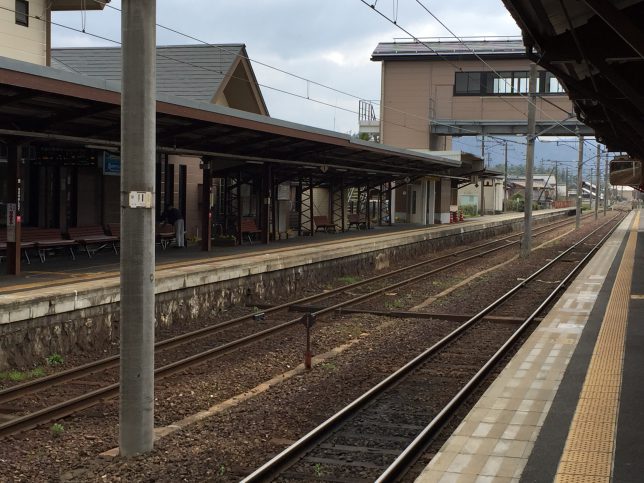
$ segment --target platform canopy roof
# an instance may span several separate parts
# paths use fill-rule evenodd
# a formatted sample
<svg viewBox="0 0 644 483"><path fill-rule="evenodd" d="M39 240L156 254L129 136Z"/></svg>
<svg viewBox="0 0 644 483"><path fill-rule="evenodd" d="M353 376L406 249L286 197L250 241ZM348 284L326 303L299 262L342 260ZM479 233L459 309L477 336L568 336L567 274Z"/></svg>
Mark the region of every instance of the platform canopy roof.
<svg viewBox="0 0 644 483"><path fill-rule="evenodd" d="M360 140L347 135L201 102L160 94L157 98L157 146L160 153L200 156L211 159L214 170L252 169L264 163L273 163L273 174L286 180L303 176L327 179L341 175L347 183L367 181L371 184L399 179L419 177L429 174L459 176L460 161ZM120 145L120 85L111 82L0 57L0 137L17 137L23 142L69 145L73 144L106 149L118 149Z"/></svg>
<svg viewBox="0 0 644 483"><path fill-rule="evenodd" d="M157 92L183 98L222 105L260 114L268 115L268 110L257 81L244 44L201 44L197 45L180 45L156 46L156 68ZM122 52L120 47L78 47L74 48L55 48L51 50L51 66L58 69L115 82L120 83L122 74Z"/></svg>
<svg viewBox="0 0 644 483"><path fill-rule="evenodd" d="M609 150L628 153L639 158L644 157L644 95L641 89L641 80L644 76L644 32L640 23L644 16L644 0L502 0L523 31L526 52L531 59L556 75L564 86L572 101L579 120L593 129L599 141L607 145Z"/></svg>

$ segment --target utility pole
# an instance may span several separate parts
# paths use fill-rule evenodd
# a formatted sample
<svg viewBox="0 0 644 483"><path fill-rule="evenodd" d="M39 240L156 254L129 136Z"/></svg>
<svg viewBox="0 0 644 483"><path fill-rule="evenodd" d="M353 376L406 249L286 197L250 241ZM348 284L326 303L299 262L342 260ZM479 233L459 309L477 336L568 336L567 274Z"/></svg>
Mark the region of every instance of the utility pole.
<svg viewBox="0 0 644 483"><path fill-rule="evenodd" d="M534 148L536 125L536 95L537 73L536 64L532 63L530 67L528 115L528 127L526 157L526 174L525 193L524 216L524 230L523 239L521 245L521 257L526 258L530 255L531 249L532 215L533 181Z"/></svg>
<svg viewBox="0 0 644 483"><path fill-rule="evenodd" d="M120 402L119 447L121 456L132 456L150 451L153 447L154 413L154 350L155 292L154 209L156 130L156 37L155 33L156 13L156 0L123 0L122 5L122 69L121 146L122 173L121 178L121 223L120 348Z"/></svg>
<svg viewBox="0 0 644 483"><path fill-rule="evenodd" d="M604 192L604 196L603 215L606 216L609 195L608 190L609 192L609 170L608 153L606 153L605 166Z"/></svg>
<svg viewBox="0 0 644 483"><path fill-rule="evenodd" d="M582 201L582 182L583 172L582 174L583 161L584 141L583 137L579 132L578 128L576 129L577 133L579 142L578 149L578 158L577 181L577 189L576 212L576 229L580 228L581 217Z"/></svg>
<svg viewBox="0 0 644 483"><path fill-rule="evenodd" d="M480 198L481 200L481 211L480 215L483 216L485 213L485 203L484 184L483 173L480 178L481 190ZM485 138L482 134L481 147L481 157L483 161L483 167L485 171Z"/></svg>
<svg viewBox="0 0 644 483"><path fill-rule="evenodd" d="M565 174L565 197L567 202L568 200L568 195L569 195L568 191L568 187L569 171L568 167L566 165Z"/></svg>
<svg viewBox="0 0 644 483"><path fill-rule="evenodd" d="M599 219L598 218L598 213L600 197L599 195L600 189L600 145L601 144L597 143L596 148L596 173L597 171L596 180L596 190L595 195L596 193L595 202L595 220Z"/></svg>
<svg viewBox="0 0 644 483"><path fill-rule="evenodd" d="M555 201L558 201L558 160L555 160Z"/></svg>
<svg viewBox="0 0 644 483"><path fill-rule="evenodd" d="M508 176L508 143L509 142L505 141L504 150L504 200L508 200L508 184L507 180ZM504 210L505 212L505 207L506 203L504 203Z"/></svg>
<svg viewBox="0 0 644 483"><path fill-rule="evenodd" d="M590 182L589 183L589 207L592 211L593 207L593 201L594 197L592 189L593 189L592 183L593 179L593 167L590 167L590 173L589 178Z"/></svg>

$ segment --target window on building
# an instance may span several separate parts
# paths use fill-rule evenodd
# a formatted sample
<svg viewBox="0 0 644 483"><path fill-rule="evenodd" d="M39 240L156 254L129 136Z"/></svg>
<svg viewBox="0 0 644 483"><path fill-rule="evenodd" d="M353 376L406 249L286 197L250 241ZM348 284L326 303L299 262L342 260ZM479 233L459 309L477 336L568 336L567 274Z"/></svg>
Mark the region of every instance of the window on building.
<svg viewBox="0 0 644 483"><path fill-rule="evenodd" d="M501 95L522 95L529 94L529 71L502 71L497 73L493 72L455 72L454 95L480 95L484 96ZM564 89L554 75L549 72L543 71L538 73L537 82L537 92L544 94L564 94Z"/></svg>
<svg viewBox="0 0 644 483"><path fill-rule="evenodd" d="M28 26L29 24L29 2L25 0L16 0L15 5L15 23L19 25Z"/></svg>
<svg viewBox="0 0 644 483"><path fill-rule="evenodd" d="M476 94L479 95L485 91L482 81L484 77L485 73L477 72L457 72L455 79L455 94L466 95L472 95Z"/></svg>
<svg viewBox="0 0 644 483"><path fill-rule="evenodd" d="M513 94L529 94L529 72L513 72Z"/></svg>
<svg viewBox="0 0 644 483"><path fill-rule="evenodd" d="M546 72L545 83L546 81L546 92L551 93L563 93L565 92L563 87L557 78L550 72Z"/></svg>
<svg viewBox="0 0 644 483"><path fill-rule="evenodd" d="M493 88L492 91L493 94L510 94L512 91L512 72L499 72L499 77L492 73L493 82L492 83Z"/></svg>

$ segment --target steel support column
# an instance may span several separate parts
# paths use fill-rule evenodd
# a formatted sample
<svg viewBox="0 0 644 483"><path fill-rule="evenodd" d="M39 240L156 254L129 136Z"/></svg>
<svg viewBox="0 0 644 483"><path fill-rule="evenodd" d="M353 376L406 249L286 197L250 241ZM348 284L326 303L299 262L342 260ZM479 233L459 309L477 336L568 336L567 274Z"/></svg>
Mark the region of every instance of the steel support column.
<svg viewBox="0 0 644 483"><path fill-rule="evenodd" d="M21 205L22 191L21 168L20 164L21 154L20 146L13 140L7 143L8 179L8 199L9 209L7 215L12 218L7 220L7 273L10 275L19 275L21 271L21 226L22 220L21 213L22 209Z"/></svg>
<svg viewBox="0 0 644 483"><path fill-rule="evenodd" d="M202 210L201 214L202 234L202 240L201 247L202 251L211 251L212 245L212 215L210 206L212 178L211 171L211 162L209 158L203 159L202 184Z"/></svg>

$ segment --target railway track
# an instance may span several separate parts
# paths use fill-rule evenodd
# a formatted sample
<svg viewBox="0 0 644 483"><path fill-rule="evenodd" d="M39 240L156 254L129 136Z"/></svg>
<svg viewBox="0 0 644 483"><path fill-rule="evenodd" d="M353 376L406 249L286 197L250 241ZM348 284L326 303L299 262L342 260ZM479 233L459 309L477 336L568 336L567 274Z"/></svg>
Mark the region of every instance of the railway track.
<svg viewBox="0 0 644 483"><path fill-rule="evenodd" d="M165 378L189 368L300 324L304 325L308 332L315 320L325 315L359 304L384 292L413 282L518 244L522 233L516 233L473 246L460 249L446 255L430 258L374 277L285 303L257 312L209 326L156 343L155 348L159 365L155 370L155 379ZM50 391L73 380L80 389L84 389L82 379L89 376L97 378L106 383L105 387L95 389L95 381L90 381L85 385L90 388L79 395L14 418L0 424L0 437L14 434L75 413L118 395L119 386L114 369L119 366L119 355L109 357L23 384L0 390L0 405L24 398L34 393ZM171 356L165 357L164 352L190 344L194 354L173 360ZM572 220L564 220L542 226L533 236L539 236L572 224ZM289 309L306 310L307 306L311 308L307 314L289 318ZM364 293L348 296L344 295L358 288L366 289ZM262 325L254 324L250 327L238 327L248 321L255 321ZM325 307L312 307L308 304L326 301ZM232 339L221 335L235 330ZM426 270L427 266L439 263L439 266ZM395 277L396 281L386 283L387 278ZM239 330L249 332L240 337ZM341 301L333 301L333 297L341 297ZM214 343L211 337L219 337ZM42 397L48 401L50 397Z"/></svg>
<svg viewBox="0 0 644 483"><path fill-rule="evenodd" d="M538 315L558 296L560 292L593 255L619 224L614 219L605 223L543 266L446 336L242 480L243 483L266 481L305 481L315 474L315 480L352 482L373 481L381 482L398 481L428 446L432 440L491 371L524 334ZM489 349L472 353L471 347L474 342L490 337L489 329L480 330L481 320L532 283L540 283L539 277L559 262L570 263L566 256L583 251L587 252L526 317L518 327L503 326L499 342L491 345ZM450 381L458 380L458 388L447 395L438 395L439 389L445 380L445 367L449 367ZM591 239L598 239L588 248Z"/></svg>

